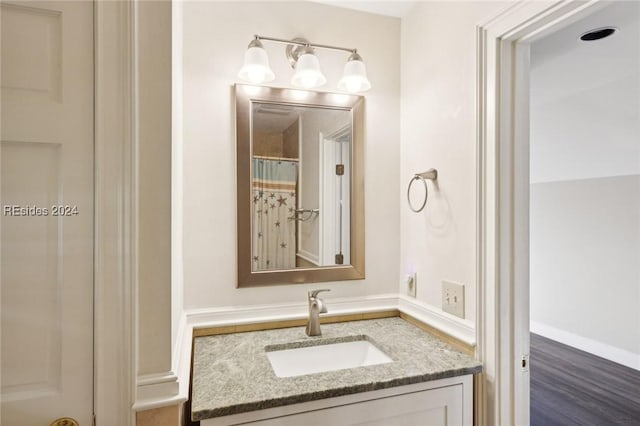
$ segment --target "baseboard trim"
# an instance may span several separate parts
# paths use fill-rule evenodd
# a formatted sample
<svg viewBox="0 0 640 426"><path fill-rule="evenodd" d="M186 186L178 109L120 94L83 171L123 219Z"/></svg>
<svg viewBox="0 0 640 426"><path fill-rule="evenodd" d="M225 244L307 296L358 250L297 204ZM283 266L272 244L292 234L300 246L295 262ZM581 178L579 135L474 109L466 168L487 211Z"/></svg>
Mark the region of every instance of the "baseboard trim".
<svg viewBox="0 0 640 426"><path fill-rule="evenodd" d="M440 331L458 340L462 343L472 348L476 347L476 333L474 323L468 320L462 319L447 313L437 308L404 295L398 295L398 310L403 313Z"/></svg>
<svg viewBox="0 0 640 426"><path fill-rule="evenodd" d="M138 376L136 390L136 401L132 407L134 411L141 411L182 403L186 401L186 397L180 395L178 376L171 371L161 373L144 375Z"/></svg>
<svg viewBox="0 0 640 426"><path fill-rule="evenodd" d="M308 305L304 300L302 303L286 304L255 305L239 307L226 307L207 309L189 310L185 311L187 327L198 328L215 327L291 320L304 319L308 316ZM377 295L360 298L348 298L332 299L327 302L330 310L329 315L341 315L397 309L397 295Z"/></svg>
<svg viewBox="0 0 640 426"><path fill-rule="evenodd" d="M592 354L636 370L640 370L640 355L588 338L563 330L538 322L530 321L530 331L536 334Z"/></svg>
<svg viewBox="0 0 640 426"><path fill-rule="evenodd" d="M254 324L278 322L288 324L302 323L307 317L308 305L304 303L260 305L187 310L183 312L179 323L177 340L175 345L173 370L177 379L177 392L174 387L164 400L156 393L151 394L156 398L147 398L146 404L143 400L135 403L139 410L169 405L185 401L189 395L190 369L192 354L192 341L194 334L205 332L209 329L220 329L226 327L237 327L242 330ZM337 320L343 318L362 319L379 316L387 316L394 312L407 315L471 347L475 346L475 328L470 321L462 320L421 302L396 294L383 294L356 298L328 299L329 315ZM152 377L147 375L141 383L139 379L138 395L142 396L140 388L151 384L158 387L153 391L160 390L160 376L165 378L169 376L156 375ZM143 395L150 395L149 391ZM362 313L362 318L357 317ZM165 389L169 391L168 385Z"/></svg>

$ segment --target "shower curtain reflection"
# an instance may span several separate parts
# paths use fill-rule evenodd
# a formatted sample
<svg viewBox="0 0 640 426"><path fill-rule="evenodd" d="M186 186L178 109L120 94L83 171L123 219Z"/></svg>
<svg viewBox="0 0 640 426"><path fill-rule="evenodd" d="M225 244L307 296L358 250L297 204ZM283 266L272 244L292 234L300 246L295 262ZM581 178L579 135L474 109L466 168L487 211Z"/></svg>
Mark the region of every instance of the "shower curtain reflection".
<svg viewBox="0 0 640 426"><path fill-rule="evenodd" d="M296 250L295 233L296 221L288 218L293 217L296 206L296 191L298 172L298 161L253 156L253 183L252 194L253 198L252 271L295 268L295 256Z"/></svg>

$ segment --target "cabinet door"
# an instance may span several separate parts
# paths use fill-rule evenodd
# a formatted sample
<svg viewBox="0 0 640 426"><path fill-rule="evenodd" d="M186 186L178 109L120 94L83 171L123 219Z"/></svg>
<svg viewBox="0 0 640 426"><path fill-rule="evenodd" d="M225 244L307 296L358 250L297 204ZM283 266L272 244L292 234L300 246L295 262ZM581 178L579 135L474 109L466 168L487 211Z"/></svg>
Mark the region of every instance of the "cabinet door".
<svg viewBox="0 0 640 426"><path fill-rule="evenodd" d="M324 409L316 410L287 416L241 424L261 426L328 426L461 426L463 422L463 384L451 386L379 399Z"/></svg>

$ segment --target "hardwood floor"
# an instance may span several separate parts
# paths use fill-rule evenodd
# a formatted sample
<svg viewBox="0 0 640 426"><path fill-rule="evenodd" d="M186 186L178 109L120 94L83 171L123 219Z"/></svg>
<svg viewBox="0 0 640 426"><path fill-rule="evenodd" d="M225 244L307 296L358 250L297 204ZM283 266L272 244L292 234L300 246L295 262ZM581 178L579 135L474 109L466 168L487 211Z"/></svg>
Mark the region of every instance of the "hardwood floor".
<svg viewBox="0 0 640 426"><path fill-rule="evenodd" d="M640 371L623 366L532 333L530 355L531 409L531 426L573 426L640 425Z"/></svg>

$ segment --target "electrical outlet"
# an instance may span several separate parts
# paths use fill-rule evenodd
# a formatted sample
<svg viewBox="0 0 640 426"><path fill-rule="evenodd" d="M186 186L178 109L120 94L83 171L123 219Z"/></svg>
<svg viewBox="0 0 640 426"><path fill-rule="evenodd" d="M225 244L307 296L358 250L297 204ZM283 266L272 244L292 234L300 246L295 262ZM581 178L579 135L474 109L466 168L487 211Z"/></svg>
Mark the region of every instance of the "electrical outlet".
<svg viewBox="0 0 640 426"><path fill-rule="evenodd" d="M446 312L461 318L465 318L464 304L464 285L458 283L447 281L442 281L442 309Z"/></svg>
<svg viewBox="0 0 640 426"><path fill-rule="evenodd" d="M408 295L415 298L417 293L417 272L412 273L414 274L409 274L406 276L407 290Z"/></svg>

